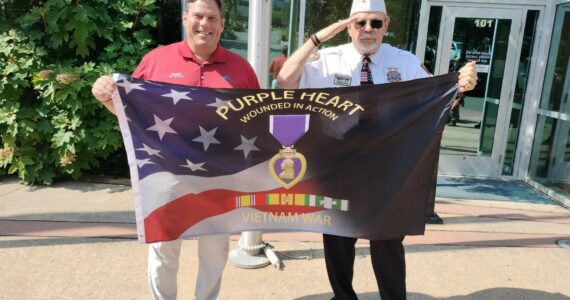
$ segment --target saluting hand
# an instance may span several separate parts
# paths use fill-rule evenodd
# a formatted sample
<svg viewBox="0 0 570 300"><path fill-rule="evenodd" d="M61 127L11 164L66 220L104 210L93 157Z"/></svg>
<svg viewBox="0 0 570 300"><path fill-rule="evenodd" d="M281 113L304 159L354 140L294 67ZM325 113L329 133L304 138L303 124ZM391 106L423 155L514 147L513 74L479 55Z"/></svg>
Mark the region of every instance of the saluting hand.
<svg viewBox="0 0 570 300"><path fill-rule="evenodd" d="M473 61L468 63L459 70L459 92L465 92L473 90L477 84L477 80L478 78L476 68L476 63L477 62Z"/></svg>
<svg viewBox="0 0 570 300"><path fill-rule="evenodd" d="M319 39L321 43L323 43L331 39L335 36L342 31L347 28L348 25L356 20L354 17L353 17L342 20L340 20L337 22L332 24L327 27L322 29L316 33L317 38Z"/></svg>

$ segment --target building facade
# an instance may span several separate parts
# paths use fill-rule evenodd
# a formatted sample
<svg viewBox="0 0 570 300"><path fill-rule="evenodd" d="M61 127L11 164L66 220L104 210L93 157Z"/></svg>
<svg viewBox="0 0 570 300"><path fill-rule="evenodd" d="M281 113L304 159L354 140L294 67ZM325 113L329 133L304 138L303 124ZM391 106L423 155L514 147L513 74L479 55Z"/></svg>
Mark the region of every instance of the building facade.
<svg viewBox="0 0 570 300"><path fill-rule="evenodd" d="M522 180L570 207L570 0L385 0L392 21L384 42L415 53L435 75L457 71L464 63L474 60L478 62L479 81L476 89L466 94L458 110L459 117L445 129L442 143L439 170L440 175L483 177ZM351 1L341 0L253 0L249 1L227 0L226 27L222 44L248 58L256 70L262 84L266 87L269 80L269 65L272 59L280 54L283 44L294 50L310 34L348 15ZM323 46L332 46L350 41L347 34L340 34Z"/></svg>
<svg viewBox="0 0 570 300"><path fill-rule="evenodd" d="M450 1L433 1L423 0L421 8L419 23L428 26L419 26L415 53L437 74L454 71L466 61L477 60L479 79L477 90L467 93L456 126L446 128L442 142L439 173L451 175L494 177L523 180L568 205L570 197L570 107L568 103L570 82L570 0Z"/></svg>

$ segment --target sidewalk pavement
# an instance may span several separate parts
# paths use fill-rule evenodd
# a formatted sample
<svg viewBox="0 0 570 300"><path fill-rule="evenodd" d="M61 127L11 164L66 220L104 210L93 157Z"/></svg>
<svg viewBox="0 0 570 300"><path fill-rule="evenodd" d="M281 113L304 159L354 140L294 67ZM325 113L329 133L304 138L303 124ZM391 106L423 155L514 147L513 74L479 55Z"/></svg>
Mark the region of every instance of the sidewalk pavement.
<svg viewBox="0 0 570 300"><path fill-rule="evenodd" d="M129 186L79 182L66 182L47 187L34 187L22 185L14 178L0 178L0 299L150 299L146 278L146 245L136 242L132 194ZM424 236L406 237L408 299L443 299L448 300L471 299L497 299L512 300L527 299L570 300L570 211L548 200L534 201L511 201L503 198L492 200L448 198L438 197L435 211L444 219L445 225L428 225ZM240 269L228 264L224 272L220 299L329 299L332 295L325 272L321 235L313 233L264 233L263 240L271 243L284 259L285 271L279 271L271 266L254 270ZM379 299L366 241L357 244L354 285L360 299ZM197 260L195 239L184 242L179 277L179 299L193 299ZM232 237L230 249L237 249L238 234Z"/></svg>

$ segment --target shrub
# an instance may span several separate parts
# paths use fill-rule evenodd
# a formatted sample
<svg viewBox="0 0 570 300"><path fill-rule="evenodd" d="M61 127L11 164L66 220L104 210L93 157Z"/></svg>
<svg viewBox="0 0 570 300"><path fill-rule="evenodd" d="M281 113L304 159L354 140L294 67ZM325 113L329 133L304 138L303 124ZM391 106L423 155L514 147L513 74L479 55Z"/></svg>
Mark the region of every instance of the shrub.
<svg viewBox="0 0 570 300"><path fill-rule="evenodd" d="M67 176L78 178L84 171L98 166L112 154L121 151L122 143L115 116L107 112L91 95L91 84L101 75L115 72L130 73L136 66L142 55L156 45L150 31L156 26L155 0L93 0L87 1L73 0L47 0L29 8L18 22L1 21L0 28L12 28L0 35L0 139L0 166L10 174L17 174L26 184L50 184L55 179ZM9 16L9 12L3 11L2 16ZM2 20L14 20L8 17Z"/></svg>

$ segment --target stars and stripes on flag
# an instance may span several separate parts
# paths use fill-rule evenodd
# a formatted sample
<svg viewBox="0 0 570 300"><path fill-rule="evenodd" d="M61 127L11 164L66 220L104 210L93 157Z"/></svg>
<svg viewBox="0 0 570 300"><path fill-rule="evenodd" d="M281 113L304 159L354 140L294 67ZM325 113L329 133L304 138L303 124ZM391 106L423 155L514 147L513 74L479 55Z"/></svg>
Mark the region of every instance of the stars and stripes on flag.
<svg viewBox="0 0 570 300"><path fill-rule="evenodd" d="M116 77L118 92L113 99L129 161L139 240L145 242L164 241L199 235L250 230L297 230L376 239L423 233L426 202L435 196L436 169L441 136L451 102L456 92L456 73L426 79L383 85L312 90L264 90L199 88L141 80L122 75ZM290 119L298 119L301 126L289 126ZM286 131L294 127L300 127L291 135ZM227 109L225 118L220 116L220 109ZM301 95L321 95L317 99ZM287 156L276 160L285 151ZM346 109L351 106L363 109Z"/></svg>

